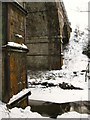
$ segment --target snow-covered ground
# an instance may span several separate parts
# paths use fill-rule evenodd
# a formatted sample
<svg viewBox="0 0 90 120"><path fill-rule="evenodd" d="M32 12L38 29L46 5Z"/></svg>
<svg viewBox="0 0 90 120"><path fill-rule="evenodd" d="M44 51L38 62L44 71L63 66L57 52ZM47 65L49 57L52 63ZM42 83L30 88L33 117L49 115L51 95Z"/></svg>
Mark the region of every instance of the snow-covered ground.
<svg viewBox="0 0 90 120"><path fill-rule="evenodd" d="M84 48L86 43L87 45L87 33L84 32L81 36L81 34L79 34L77 38L74 36L74 32L73 32L69 43L64 49L64 64L61 70L43 71L34 72L33 75L30 73L28 74L28 78L29 86L31 89L32 94L31 95L29 98L29 99L38 100L48 101L57 103L61 103L74 101L83 100L88 100L88 79L86 82L85 79L86 69L88 64L88 60L87 56L82 54L83 48L83 46ZM66 83L70 86L73 85L74 87L84 89L82 90L77 90L69 88L65 89L67 90L61 88L60 85L60 84L64 84L62 83ZM79 32L81 33L81 31ZM67 94L67 98L66 96Z"/></svg>

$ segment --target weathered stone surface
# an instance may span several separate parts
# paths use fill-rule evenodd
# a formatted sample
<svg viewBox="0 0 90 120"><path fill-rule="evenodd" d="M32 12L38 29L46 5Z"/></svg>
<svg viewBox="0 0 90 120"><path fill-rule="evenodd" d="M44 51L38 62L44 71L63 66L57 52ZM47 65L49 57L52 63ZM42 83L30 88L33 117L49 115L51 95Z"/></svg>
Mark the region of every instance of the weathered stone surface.
<svg viewBox="0 0 90 120"><path fill-rule="evenodd" d="M43 57L44 56L27 56L27 60L28 68L34 70L39 69L37 68L42 69L43 66L44 69L48 69L48 60L47 56Z"/></svg>
<svg viewBox="0 0 90 120"><path fill-rule="evenodd" d="M66 36L66 32L69 33L67 32L71 33L67 30L69 26L69 25L65 9L63 4L61 3L63 2L48 2L50 3L43 2L33 3L35 2L31 2L26 4L26 8L28 12L27 19L26 33L27 44L29 48L30 52L29 50L27 61L28 59L28 68L35 68L40 70L41 69L60 69L63 63L62 54L61 56L62 50L62 37L65 37L66 43L68 40L69 39L68 35ZM46 63L44 60L42 65L42 59L38 59L41 57L45 60L47 55L47 61ZM67 28L65 31L64 28L65 30L64 26L66 23ZM47 67L45 67L43 66L44 62L45 62ZM34 62L34 64L33 65L33 61L36 61L38 62ZM28 57L32 57L32 59L30 58ZM37 60L34 59L36 59L37 57ZM39 60L39 65L38 63ZM67 38L68 36L68 39Z"/></svg>

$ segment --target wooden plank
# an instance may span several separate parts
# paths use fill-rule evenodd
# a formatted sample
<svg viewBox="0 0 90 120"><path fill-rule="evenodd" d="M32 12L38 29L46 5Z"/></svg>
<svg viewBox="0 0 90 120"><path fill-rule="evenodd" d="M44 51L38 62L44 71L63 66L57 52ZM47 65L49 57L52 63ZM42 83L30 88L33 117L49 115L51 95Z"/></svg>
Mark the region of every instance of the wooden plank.
<svg viewBox="0 0 90 120"><path fill-rule="evenodd" d="M21 102L23 102L21 101L27 98L27 96L31 95L31 91L29 91L27 92L19 97L18 97L10 102L6 104L7 108L11 108L17 104Z"/></svg>

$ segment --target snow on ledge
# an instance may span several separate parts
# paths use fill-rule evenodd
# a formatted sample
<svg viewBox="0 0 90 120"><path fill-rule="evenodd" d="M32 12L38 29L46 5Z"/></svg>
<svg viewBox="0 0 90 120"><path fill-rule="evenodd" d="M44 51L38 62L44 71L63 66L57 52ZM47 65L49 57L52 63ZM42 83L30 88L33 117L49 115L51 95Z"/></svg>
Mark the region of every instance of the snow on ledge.
<svg viewBox="0 0 90 120"><path fill-rule="evenodd" d="M30 89L23 89L23 90L18 93L19 94L13 95L13 96L9 101L7 104L9 105L15 101L23 96L29 92L30 92Z"/></svg>
<svg viewBox="0 0 90 120"><path fill-rule="evenodd" d="M13 42L8 42L7 46L15 47L19 48L28 49L26 45Z"/></svg>

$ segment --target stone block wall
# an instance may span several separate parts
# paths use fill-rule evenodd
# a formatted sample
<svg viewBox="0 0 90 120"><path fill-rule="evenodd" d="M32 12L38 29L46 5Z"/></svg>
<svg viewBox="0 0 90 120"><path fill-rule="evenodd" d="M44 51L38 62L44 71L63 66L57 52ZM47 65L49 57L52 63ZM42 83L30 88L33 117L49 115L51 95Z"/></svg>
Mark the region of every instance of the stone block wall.
<svg viewBox="0 0 90 120"><path fill-rule="evenodd" d="M26 35L27 45L29 49L29 54L28 52L27 59L28 69L39 69L37 70L46 69L50 70L53 69L61 69L62 65L63 65L62 52L62 39L63 35L64 19L63 10L60 2L39 2L37 3L31 2L26 4L26 9L28 12L27 18L26 21Z"/></svg>

